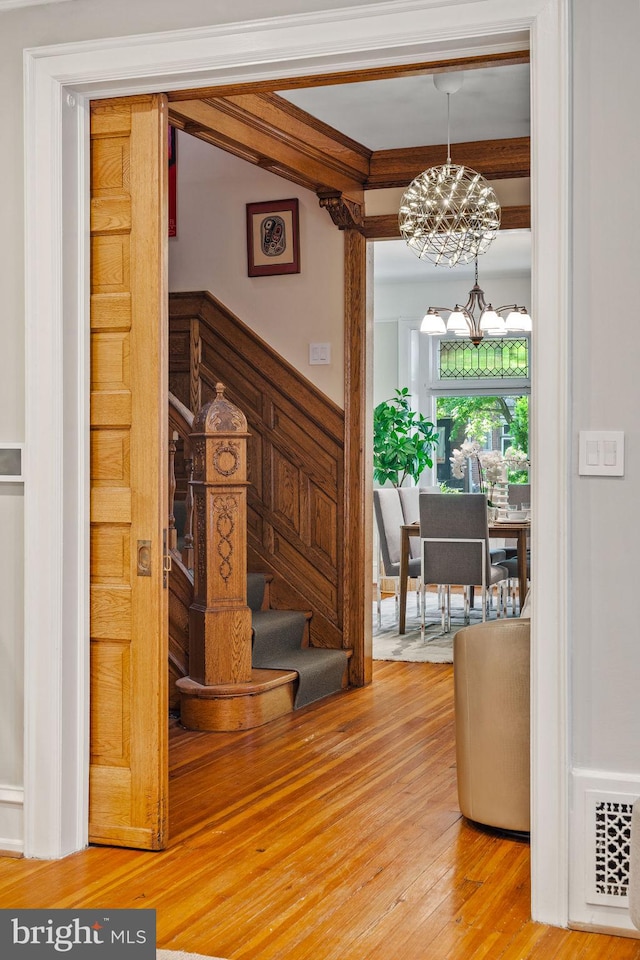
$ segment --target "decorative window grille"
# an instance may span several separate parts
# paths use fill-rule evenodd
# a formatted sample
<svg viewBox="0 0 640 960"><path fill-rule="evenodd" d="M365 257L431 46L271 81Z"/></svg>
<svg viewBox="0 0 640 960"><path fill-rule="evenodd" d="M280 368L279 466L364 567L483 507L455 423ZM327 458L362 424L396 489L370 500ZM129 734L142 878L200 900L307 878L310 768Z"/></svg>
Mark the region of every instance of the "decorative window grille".
<svg viewBox="0 0 640 960"><path fill-rule="evenodd" d="M601 897L628 897L631 830L632 807L631 803L606 800L598 800L595 804L595 893Z"/></svg>
<svg viewBox="0 0 640 960"><path fill-rule="evenodd" d="M487 338L476 347L468 339L452 340L443 340L439 341L438 376L439 380L521 379L529 377L529 342L527 338Z"/></svg>

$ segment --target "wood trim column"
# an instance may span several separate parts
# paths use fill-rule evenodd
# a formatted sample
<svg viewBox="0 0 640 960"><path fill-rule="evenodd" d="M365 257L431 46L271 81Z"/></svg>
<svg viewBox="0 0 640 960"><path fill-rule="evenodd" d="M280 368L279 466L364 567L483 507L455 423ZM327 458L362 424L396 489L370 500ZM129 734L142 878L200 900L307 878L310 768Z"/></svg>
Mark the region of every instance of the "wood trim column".
<svg viewBox="0 0 640 960"><path fill-rule="evenodd" d="M354 685L364 685L372 680L372 508L371 413L368 408L368 399L371 395L371 371L372 317L372 308L367 289L367 242L357 229L345 229L344 233L345 245L345 346L344 353L345 375L344 498L344 583L343 606L344 646L353 650L350 666L350 682Z"/></svg>
<svg viewBox="0 0 640 960"><path fill-rule="evenodd" d="M189 662L191 679L202 686L251 681L251 612L246 602L247 576L246 551L246 444L248 435L246 418L240 410L224 398L224 386L219 382L216 386L216 398L203 407L194 418L192 441L194 466L192 483L194 495L195 541L194 597L189 614Z"/></svg>

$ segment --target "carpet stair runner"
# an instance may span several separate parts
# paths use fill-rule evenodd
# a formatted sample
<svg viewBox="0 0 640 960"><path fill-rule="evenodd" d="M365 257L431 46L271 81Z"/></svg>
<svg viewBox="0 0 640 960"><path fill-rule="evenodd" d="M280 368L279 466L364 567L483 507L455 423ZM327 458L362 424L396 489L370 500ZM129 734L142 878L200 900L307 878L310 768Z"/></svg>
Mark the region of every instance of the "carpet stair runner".
<svg viewBox="0 0 640 960"><path fill-rule="evenodd" d="M286 670L296 670L299 680L293 708L299 708L341 690L348 659L345 650L317 648L302 645L308 641L308 627L310 615L302 611L264 609L267 584L264 574L249 573L247 577L247 603L252 612L253 645L252 666L256 668Z"/></svg>

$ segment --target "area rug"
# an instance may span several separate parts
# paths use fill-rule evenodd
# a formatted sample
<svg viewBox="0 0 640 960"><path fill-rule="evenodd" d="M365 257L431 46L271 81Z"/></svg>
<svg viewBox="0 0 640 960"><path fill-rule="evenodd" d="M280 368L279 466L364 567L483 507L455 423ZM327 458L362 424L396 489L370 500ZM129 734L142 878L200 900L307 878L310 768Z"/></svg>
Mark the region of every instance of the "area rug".
<svg viewBox="0 0 640 960"><path fill-rule="evenodd" d="M415 594L410 593L407 598L406 634L399 635L394 597L385 598L381 605L381 624L378 628L377 615L377 603L373 607L373 659L436 663L453 663L453 638L456 632L465 625L462 606L462 597L452 595L451 608L451 630L443 636L436 594L427 593L426 622L425 639L421 638L420 619L417 613ZM477 609L471 611L470 623L478 623L482 621L481 611Z"/></svg>
<svg viewBox="0 0 640 960"><path fill-rule="evenodd" d="M213 957L180 951L175 951L163 949L157 949L156 955L157 960L223 960L223 958Z"/></svg>

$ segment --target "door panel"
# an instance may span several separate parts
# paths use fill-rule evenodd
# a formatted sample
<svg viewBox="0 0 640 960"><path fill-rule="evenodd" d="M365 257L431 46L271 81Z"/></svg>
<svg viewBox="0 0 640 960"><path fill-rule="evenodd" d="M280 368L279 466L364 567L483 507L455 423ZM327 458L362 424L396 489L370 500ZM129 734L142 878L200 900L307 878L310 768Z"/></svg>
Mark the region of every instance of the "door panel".
<svg viewBox="0 0 640 960"><path fill-rule="evenodd" d="M158 850L166 841L168 702L167 698L168 592L163 586L163 529L166 524L167 482L167 315L166 270L167 108L163 95L93 102L91 110L91 628L91 765L89 795L89 841Z"/></svg>

